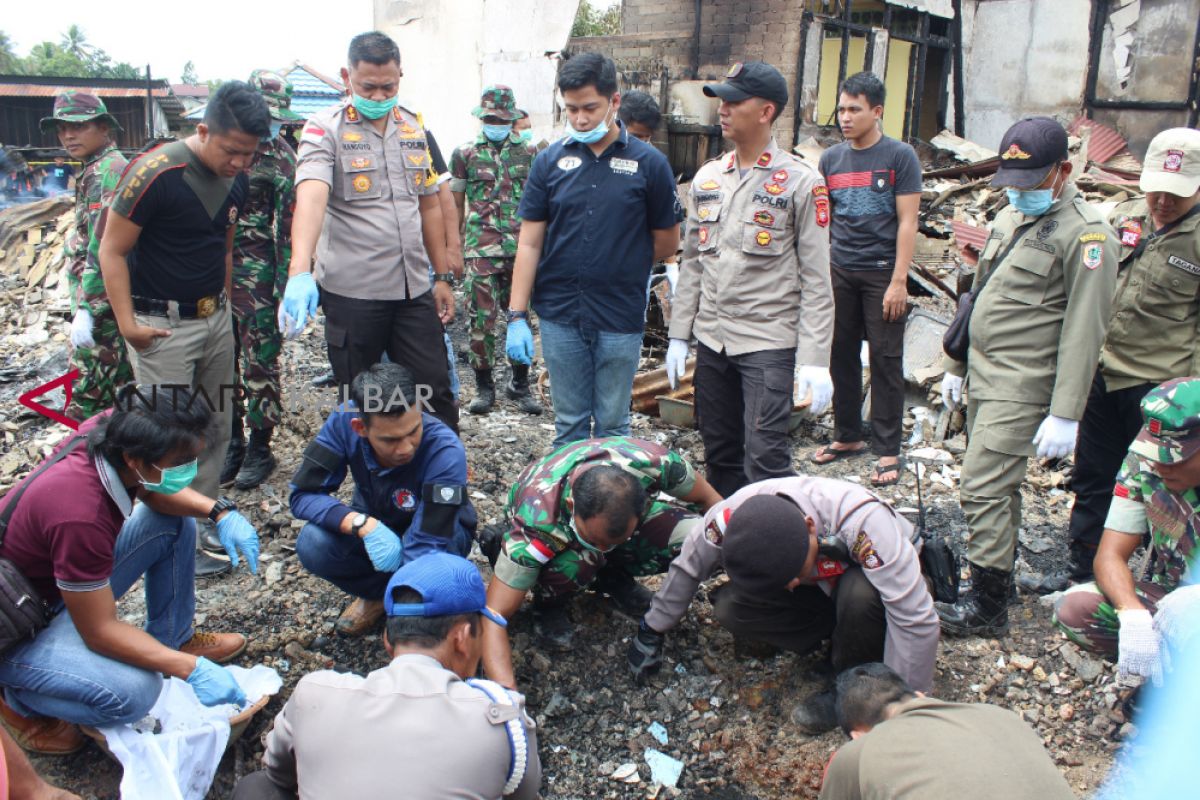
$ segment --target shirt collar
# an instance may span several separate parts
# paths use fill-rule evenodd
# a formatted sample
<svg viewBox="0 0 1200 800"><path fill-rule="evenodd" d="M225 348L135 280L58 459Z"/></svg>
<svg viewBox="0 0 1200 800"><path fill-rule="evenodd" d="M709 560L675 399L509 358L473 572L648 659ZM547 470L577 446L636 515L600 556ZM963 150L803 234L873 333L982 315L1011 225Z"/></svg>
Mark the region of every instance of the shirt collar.
<svg viewBox="0 0 1200 800"><path fill-rule="evenodd" d="M611 150L619 147L624 149L628 146L629 134L627 129L618 117L615 121L619 131L619 137L600 154L601 158ZM588 145L578 142L568 135L564 137L564 146L588 147Z"/></svg>
<svg viewBox="0 0 1200 800"><path fill-rule="evenodd" d="M752 166L757 169L769 169L778 162L779 148L775 139L772 137L769 141L766 148L756 161ZM737 160L736 149L727 155L723 166L723 171L728 172L732 171L738 167Z"/></svg>
<svg viewBox="0 0 1200 800"><path fill-rule="evenodd" d="M100 160L113 151L117 149L115 144L110 143L102 148L100 150L87 160L85 166L88 166Z"/></svg>
<svg viewBox="0 0 1200 800"><path fill-rule="evenodd" d="M125 519L129 518L133 509L132 499L122 483L117 471L109 461L97 452L92 459L100 480L106 491L117 506Z"/></svg>

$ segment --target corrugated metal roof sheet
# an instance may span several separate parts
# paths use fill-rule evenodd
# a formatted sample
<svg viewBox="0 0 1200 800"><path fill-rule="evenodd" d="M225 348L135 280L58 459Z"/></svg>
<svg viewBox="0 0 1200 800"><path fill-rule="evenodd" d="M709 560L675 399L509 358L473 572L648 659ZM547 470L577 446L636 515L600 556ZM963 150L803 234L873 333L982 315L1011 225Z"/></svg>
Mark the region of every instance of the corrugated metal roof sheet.
<svg viewBox="0 0 1200 800"><path fill-rule="evenodd" d="M951 226L956 242L960 245L970 245L981 252L988 236L988 228L976 226L960 221L952 221Z"/></svg>
<svg viewBox="0 0 1200 800"><path fill-rule="evenodd" d="M340 98L327 96L321 97L311 97L299 96L294 94L292 100L290 108L296 113L307 118L317 113L336 105L340 102Z"/></svg>
<svg viewBox="0 0 1200 800"><path fill-rule="evenodd" d="M1081 116L1072 123L1068 130L1073 135L1079 136L1081 131L1086 128L1090 130L1087 152L1088 160L1097 163L1104 163L1127 148L1127 142L1112 128Z"/></svg>
<svg viewBox="0 0 1200 800"><path fill-rule="evenodd" d="M15 97L54 97L63 92L71 90L87 92L102 98L109 97L145 97L146 91L145 87L137 88L118 88L110 87L78 86L67 83L55 85L0 83L0 96ZM167 89L156 87L151 90L152 97L166 97L170 94Z"/></svg>
<svg viewBox="0 0 1200 800"><path fill-rule="evenodd" d="M293 97L297 94L305 94L327 96L341 96L342 88L324 76L315 73L302 65L297 65L287 73L286 78L292 83L294 90Z"/></svg>

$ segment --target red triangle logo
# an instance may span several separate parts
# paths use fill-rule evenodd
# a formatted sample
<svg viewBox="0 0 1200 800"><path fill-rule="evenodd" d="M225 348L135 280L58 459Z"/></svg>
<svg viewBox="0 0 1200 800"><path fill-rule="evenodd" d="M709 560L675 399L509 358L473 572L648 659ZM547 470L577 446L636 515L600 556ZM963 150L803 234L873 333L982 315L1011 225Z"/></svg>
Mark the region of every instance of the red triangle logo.
<svg viewBox="0 0 1200 800"><path fill-rule="evenodd" d="M18 397L18 403L52 420L65 425L73 430L77 430L80 423L68 417L63 413L36 402L32 399L46 394L61 386L64 387L65 395L64 411L70 406L73 390L73 383L80 373L78 368L73 368L65 374L49 382L28 391Z"/></svg>

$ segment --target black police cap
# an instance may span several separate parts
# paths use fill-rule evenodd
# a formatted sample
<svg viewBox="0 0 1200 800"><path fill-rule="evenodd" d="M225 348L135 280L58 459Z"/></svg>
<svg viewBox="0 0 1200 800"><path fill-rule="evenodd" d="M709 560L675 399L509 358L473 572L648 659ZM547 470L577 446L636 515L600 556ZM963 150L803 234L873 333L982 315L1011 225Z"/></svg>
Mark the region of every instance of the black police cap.
<svg viewBox="0 0 1200 800"><path fill-rule="evenodd" d="M783 76L775 67L763 62L734 63L727 74L723 83L704 85L703 90L705 95L733 102L739 102L754 96L776 103L781 111L788 102L787 83Z"/></svg>

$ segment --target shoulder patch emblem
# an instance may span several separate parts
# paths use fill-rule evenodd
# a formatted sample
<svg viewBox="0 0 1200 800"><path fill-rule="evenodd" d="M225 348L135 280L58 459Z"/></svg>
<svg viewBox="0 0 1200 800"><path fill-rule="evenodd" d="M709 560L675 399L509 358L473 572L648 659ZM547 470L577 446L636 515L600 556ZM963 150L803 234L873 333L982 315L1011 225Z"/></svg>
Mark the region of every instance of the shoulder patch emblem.
<svg viewBox="0 0 1200 800"><path fill-rule="evenodd" d="M320 143L326 134L325 130L320 125L310 121L305 126L302 132L301 140L316 143Z"/></svg>
<svg viewBox="0 0 1200 800"><path fill-rule="evenodd" d="M393 494L393 503L396 508L403 510L411 510L415 508L416 504L416 499L414 494L407 489L398 489Z"/></svg>
<svg viewBox="0 0 1200 800"><path fill-rule="evenodd" d="M699 185L699 188L706 191L710 191L715 190L719 188L719 183L714 180L709 180Z"/></svg>
<svg viewBox="0 0 1200 800"><path fill-rule="evenodd" d="M1101 264L1102 260L1103 249L1098 242L1088 244L1083 248L1082 255L1082 261L1084 266L1090 270L1094 270Z"/></svg>
<svg viewBox="0 0 1200 800"><path fill-rule="evenodd" d="M733 512L732 508L725 508L715 515L706 526L704 532L705 538L712 543L719 546L722 544L725 531L730 517Z"/></svg>
<svg viewBox="0 0 1200 800"><path fill-rule="evenodd" d="M1099 232L1091 232L1081 235L1079 239L1080 243L1097 242L1103 242L1107 240L1106 234Z"/></svg>
<svg viewBox="0 0 1200 800"><path fill-rule="evenodd" d="M235 223L237 219L237 209L235 205L230 205L228 212L228 221L231 225Z"/></svg>
<svg viewBox="0 0 1200 800"><path fill-rule="evenodd" d="M821 227L827 227L830 220L830 214L829 199L826 192L822 194L818 194L814 188L814 212L816 224ZM818 188L823 189L826 187L819 187Z"/></svg>
<svg viewBox="0 0 1200 800"><path fill-rule="evenodd" d="M860 531L851 549L851 557L866 569L877 569L885 564L876 551L872 541L865 531Z"/></svg>
<svg viewBox="0 0 1200 800"><path fill-rule="evenodd" d="M710 236L710 228L707 226L701 226L698 231L698 240L700 245L706 245Z"/></svg>
<svg viewBox="0 0 1200 800"><path fill-rule="evenodd" d="M1140 220L1134 219L1128 219L1119 228L1120 237L1122 246L1135 247L1139 244L1143 231Z"/></svg>

